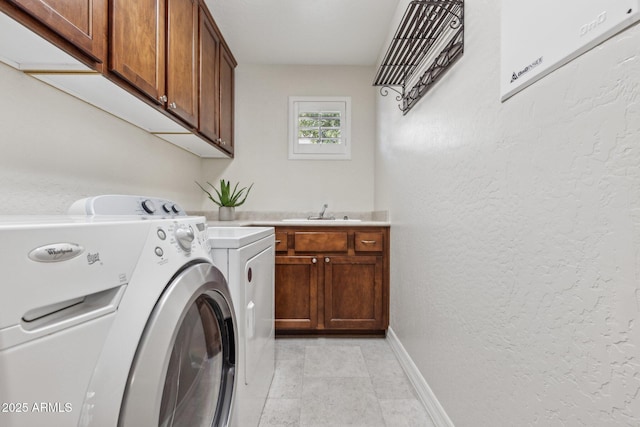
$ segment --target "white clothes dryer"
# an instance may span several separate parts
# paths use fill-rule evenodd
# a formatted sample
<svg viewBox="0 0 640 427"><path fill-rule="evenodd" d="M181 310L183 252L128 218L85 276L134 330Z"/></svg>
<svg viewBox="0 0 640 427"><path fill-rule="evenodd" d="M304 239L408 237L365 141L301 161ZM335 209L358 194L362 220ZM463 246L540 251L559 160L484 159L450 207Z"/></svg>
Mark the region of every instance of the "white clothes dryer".
<svg viewBox="0 0 640 427"><path fill-rule="evenodd" d="M275 236L273 227L209 227L208 236L214 265L223 273L229 285L238 323L239 348L238 365L238 381L234 406L232 412L232 425L236 427L253 427L258 426L275 370L275 332L274 319L275 309L274 292L275 258Z"/></svg>
<svg viewBox="0 0 640 427"><path fill-rule="evenodd" d="M205 220L200 217L179 217L167 218L135 217L74 217L0 218L0 257L5 278L0 285L0 402L8 407L0 413L0 425L13 427L50 426L163 426L167 425L228 426L234 393L237 349L235 317L230 294L223 275L211 262Z"/></svg>

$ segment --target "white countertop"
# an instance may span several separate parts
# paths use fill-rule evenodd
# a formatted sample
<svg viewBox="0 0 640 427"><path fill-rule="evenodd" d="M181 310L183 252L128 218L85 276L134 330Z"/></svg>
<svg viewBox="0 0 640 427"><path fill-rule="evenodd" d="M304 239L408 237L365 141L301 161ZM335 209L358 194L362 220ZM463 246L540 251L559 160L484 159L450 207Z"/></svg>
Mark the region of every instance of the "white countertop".
<svg viewBox="0 0 640 427"><path fill-rule="evenodd" d="M211 227L234 227L257 226L275 227L292 226L334 227L339 226L358 227L383 226L390 226L390 223L387 212L355 212L333 213L330 215L335 216L336 220L306 220L307 217L314 214L307 212L264 212L236 211L236 220L232 221L217 221L217 212L199 212L196 214L206 216L208 220L207 224ZM350 220L342 220L346 215Z"/></svg>
<svg viewBox="0 0 640 427"><path fill-rule="evenodd" d="M330 220L325 220L309 221L305 220L297 221L288 221L273 219L275 220L245 220L223 221L207 221L207 225L210 227L245 227L249 226L272 227L294 226L297 227L303 226L314 227L331 227L342 226L351 227L390 226L389 221L376 221L372 220L352 221Z"/></svg>

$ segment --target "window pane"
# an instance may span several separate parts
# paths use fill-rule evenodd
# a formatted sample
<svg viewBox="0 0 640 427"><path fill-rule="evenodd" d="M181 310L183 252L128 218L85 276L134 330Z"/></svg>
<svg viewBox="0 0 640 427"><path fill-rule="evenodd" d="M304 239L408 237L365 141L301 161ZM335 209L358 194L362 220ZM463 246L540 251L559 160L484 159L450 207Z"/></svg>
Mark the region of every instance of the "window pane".
<svg viewBox="0 0 640 427"><path fill-rule="evenodd" d="M319 136L319 132L317 129L313 130L314 129L305 130L301 129L299 132L299 137L302 138L316 138Z"/></svg>
<svg viewBox="0 0 640 427"><path fill-rule="evenodd" d="M321 132L321 137L324 138L340 138L340 130L338 129L323 129L319 132Z"/></svg>
<svg viewBox="0 0 640 427"><path fill-rule="evenodd" d="M340 120L338 119L325 119L317 121L318 125L318 126L325 127L340 127Z"/></svg>
<svg viewBox="0 0 640 427"><path fill-rule="evenodd" d="M319 121L314 119L304 118L300 118L299 121L299 127L318 127L319 125Z"/></svg>
<svg viewBox="0 0 640 427"><path fill-rule="evenodd" d="M338 111L322 111L318 112L310 111L301 111L298 117L298 144L341 144L341 113Z"/></svg>

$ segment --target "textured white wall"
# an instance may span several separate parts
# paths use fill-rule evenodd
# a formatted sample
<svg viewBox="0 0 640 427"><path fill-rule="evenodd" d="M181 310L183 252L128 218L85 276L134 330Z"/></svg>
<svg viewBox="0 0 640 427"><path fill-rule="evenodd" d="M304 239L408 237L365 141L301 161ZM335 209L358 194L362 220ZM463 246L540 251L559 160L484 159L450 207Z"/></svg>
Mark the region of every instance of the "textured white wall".
<svg viewBox="0 0 640 427"><path fill-rule="evenodd" d="M72 202L80 198L101 194L137 194L164 197L177 201L186 209L195 210L201 208L201 193L192 182L201 177L201 162L199 158L102 111L57 90L31 77L0 63L0 91L2 98L0 105L0 214L52 214L65 213Z"/></svg>
<svg viewBox="0 0 640 427"><path fill-rule="evenodd" d="M392 221L391 325L456 426L639 426L640 418L640 25L630 28L502 104L499 100L500 1L466 1L465 50L462 60L403 118L393 97L377 97L376 209L389 208Z"/></svg>
<svg viewBox="0 0 640 427"><path fill-rule="evenodd" d="M352 66L306 66L258 65L240 64L236 70L236 110L235 121L236 161L213 159L203 161L204 177L215 185L222 178L240 182L244 185L255 183L247 203L239 209L254 211L319 211L323 203L329 203L329 211L369 211L373 210L374 188L375 121L375 94L370 90L375 68ZM288 160L288 96L352 96L352 159L336 161L310 160ZM204 197L203 209L212 209L216 207Z"/></svg>

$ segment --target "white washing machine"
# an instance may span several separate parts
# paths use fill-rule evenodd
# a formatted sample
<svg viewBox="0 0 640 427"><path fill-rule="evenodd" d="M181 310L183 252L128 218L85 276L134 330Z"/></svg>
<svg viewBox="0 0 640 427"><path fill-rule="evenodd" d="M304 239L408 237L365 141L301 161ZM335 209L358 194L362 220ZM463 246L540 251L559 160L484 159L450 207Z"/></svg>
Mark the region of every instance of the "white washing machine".
<svg viewBox="0 0 640 427"><path fill-rule="evenodd" d="M210 246L214 265L221 270L229 285L238 321L239 351L239 360L238 381L232 419L232 425L239 427L254 427L258 425L263 408L265 404L275 369L274 282L275 248L275 236L273 227L209 227L208 232Z"/></svg>
<svg viewBox="0 0 640 427"><path fill-rule="evenodd" d="M3 267L3 279L0 283L0 406L0 425L9 427L56 426L228 426L236 381L237 339L234 310L224 276L211 262L205 220L199 217L176 217L168 218L138 217L74 217L0 218L0 257Z"/></svg>

